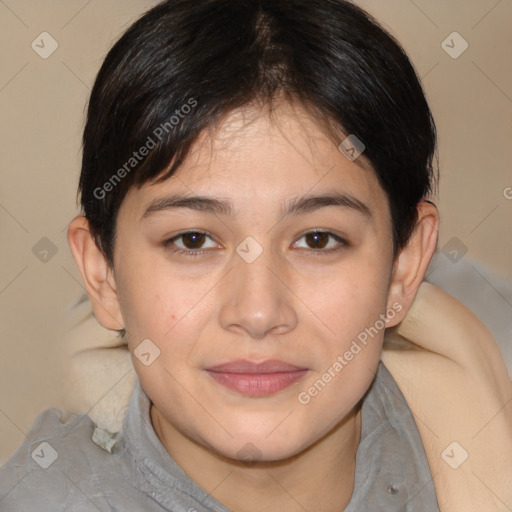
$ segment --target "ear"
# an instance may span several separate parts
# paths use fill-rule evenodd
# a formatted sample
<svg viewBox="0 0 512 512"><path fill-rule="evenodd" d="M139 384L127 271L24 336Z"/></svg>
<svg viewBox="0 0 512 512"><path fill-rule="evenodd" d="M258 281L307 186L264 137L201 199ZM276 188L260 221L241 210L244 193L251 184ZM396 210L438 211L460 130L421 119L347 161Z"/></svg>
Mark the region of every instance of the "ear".
<svg viewBox="0 0 512 512"><path fill-rule="evenodd" d="M73 256L81 274L87 292L93 306L95 317L103 327L113 330L120 330L124 328L124 323L121 312L113 270L108 263L104 255L96 244L91 232L88 220L83 216L78 216L71 221L68 229L67 238Z"/></svg>
<svg viewBox="0 0 512 512"><path fill-rule="evenodd" d="M418 204L418 216L416 225L407 244L400 252L395 260L388 298L388 309L397 310L397 304L401 305L400 312L387 322L387 328L398 324L405 316L414 299L419 288L424 278L425 273L436 248L439 230L439 212L433 203L423 201Z"/></svg>

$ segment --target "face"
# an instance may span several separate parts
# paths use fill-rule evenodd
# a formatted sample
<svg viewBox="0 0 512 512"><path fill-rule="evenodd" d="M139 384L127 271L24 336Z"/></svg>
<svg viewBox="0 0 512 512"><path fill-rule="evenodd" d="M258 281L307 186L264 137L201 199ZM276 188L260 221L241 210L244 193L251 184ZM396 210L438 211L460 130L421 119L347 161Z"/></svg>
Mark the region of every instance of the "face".
<svg viewBox="0 0 512 512"><path fill-rule="evenodd" d="M304 112L282 104L270 120L266 113L240 112L233 114L213 133L199 139L185 164L168 181L130 189L119 211L114 259L115 280L133 362L144 389L166 427L223 456L240 459L249 445L264 460L281 460L299 453L333 430L353 410L372 381L380 356L386 315L400 306L387 303L393 263L391 221L387 198L371 169L348 159Z"/></svg>

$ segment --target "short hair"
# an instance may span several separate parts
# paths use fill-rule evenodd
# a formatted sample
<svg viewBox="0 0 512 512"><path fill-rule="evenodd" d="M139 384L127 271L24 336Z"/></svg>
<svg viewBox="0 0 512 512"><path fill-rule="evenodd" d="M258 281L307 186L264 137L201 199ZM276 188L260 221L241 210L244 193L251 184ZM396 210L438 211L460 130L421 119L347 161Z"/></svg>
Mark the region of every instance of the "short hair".
<svg viewBox="0 0 512 512"><path fill-rule="evenodd" d="M164 180L172 176L184 161L191 147L205 129L214 127L229 113L254 103L270 105L280 95L312 111L319 123L325 121L362 141L366 158L388 198L392 221L394 254L407 243L417 219L417 204L433 190L436 178L433 162L436 149L436 128L418 76L400 44L366 12L346 0L167 0L156 5L130 26L109 51L96 78L89 102L83 137L82 167L78 191L83 211L96 243L112 266L113 262L117 213L130 187Z"/></svg>

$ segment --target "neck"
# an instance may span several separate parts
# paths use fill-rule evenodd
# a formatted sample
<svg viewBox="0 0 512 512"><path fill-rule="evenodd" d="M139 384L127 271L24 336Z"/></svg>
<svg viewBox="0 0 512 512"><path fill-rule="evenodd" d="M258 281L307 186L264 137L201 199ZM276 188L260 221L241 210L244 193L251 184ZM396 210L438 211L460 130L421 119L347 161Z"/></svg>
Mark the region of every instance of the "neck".
<svg viewBox="0 0 512 512"><path fill-rule="evenodd" d="M185 436L168 424L161 416L158 410L152 404L151 416L155 432L168 452L181 467L196 483L233 512L253 512L257 510L278 510L282 512L303 512L307 510L322 510L322 512L338 512L344 509L350 500L353 491L355 472L355 458L361 431L361 419L360 408L356 408L329 432L310 447L291 458L285 460L268 462L261 461L251 465L225 458Z"/></svg>

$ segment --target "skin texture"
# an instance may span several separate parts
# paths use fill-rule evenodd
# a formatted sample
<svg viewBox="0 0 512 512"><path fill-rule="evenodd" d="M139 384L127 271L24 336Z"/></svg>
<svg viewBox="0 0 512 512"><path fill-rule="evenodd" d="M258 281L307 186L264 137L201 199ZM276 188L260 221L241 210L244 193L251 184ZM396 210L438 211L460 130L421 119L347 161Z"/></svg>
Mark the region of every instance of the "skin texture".
<svg viewBox="0 0 512 512"><path fill-rule="evenodd" d="M387 328L401 322L413 300L437 243L438 211L426 202L418 204L418 223L409 243L395 259L392 252L391 223L387 197L363 157L351 163L305 112L284 102L272 113L248 109L231 114L213 133L205 133L176 175L163 183L130 189L119 211L113 269L109 266L92 239L86 219L78 216L70 225L68 238L100 324L109 329L125 328L135 370L153 405L151 412L154 429L167 450L197 483L235 512L269 509L288 511L313 510L321 503L323 512L338 511L348 503L353 489L355 457L361 429L358 403L372 381L382 351L383 328L306 404L299 402L298 395L311 387L350 347L362 330L380 325L387 312L394 311ZM303 378L284 390L266 397L247 397L217 384L205 369L237 358L258 362L275 358L308 369ZM173 193L222 199L233 204L234 216L182 208L155 212L143 217L151 203ZM346 194L367 206L368 214L349 206L329 206L281 217L281 211L291 200L304 195L326 195L334 192ZM196 256L171 252L171 247L191 250L178 235L188 230L211 232ZM150 339L161 354L147 367L133 353L143 339ZM251 236L262 253L250 264L236 250ZM305 236L314 229L335 234L347 242ZM248 451L259 463L243 464Z"/></svg>

